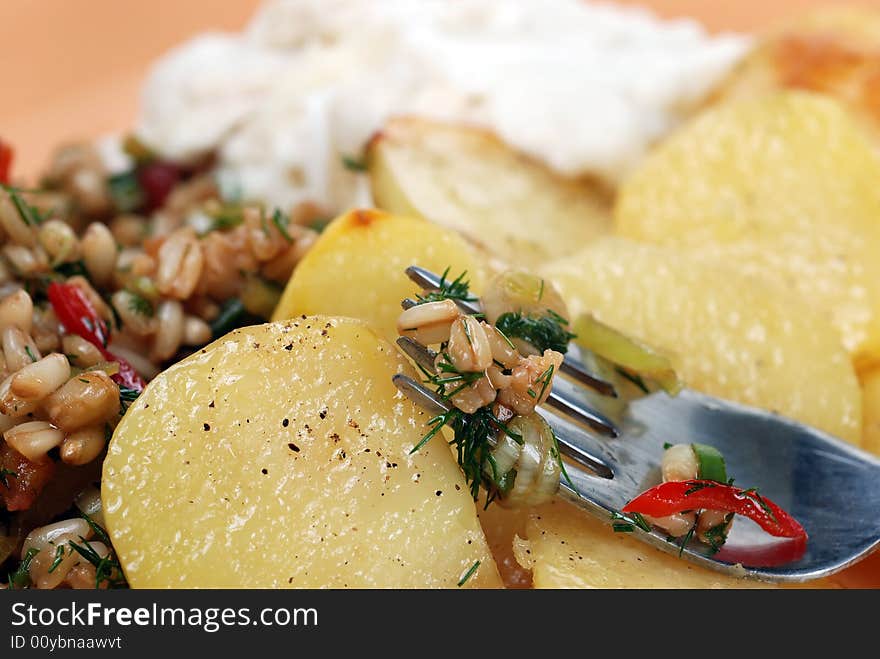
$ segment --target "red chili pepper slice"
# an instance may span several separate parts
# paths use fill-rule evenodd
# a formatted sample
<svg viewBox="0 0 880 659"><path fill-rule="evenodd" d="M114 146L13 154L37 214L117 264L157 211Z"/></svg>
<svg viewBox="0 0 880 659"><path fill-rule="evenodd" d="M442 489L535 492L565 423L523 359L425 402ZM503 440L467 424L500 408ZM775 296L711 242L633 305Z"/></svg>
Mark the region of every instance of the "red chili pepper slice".
<svg viewBox="0 0 880 659"><path fill-rule="evenodd" d="M47 295L58 318L67 331L77 335L93 344L101 353L107 361L113 361L119 363L119 371L112 376L117 383L125 387L142 392L147 383L127 361L115 355L106 348L109 334L106 324L98 315L94 307L81 289L72 284L53 282L48 285Z"/></svg>
<svg viewBox="0 0 880 659"><path fill-rule="evenodd" d="M10 180L11 165L14 154L12 147L8 144L0 140L0 184L9 184Z"/></svg>
<svg viewBox="0 0 880 659"><path fill-rule="evenodd" d="M681 511L701 509L715 510L743 515L754 521L769 534L776 537L791 538L806 541L807 535L804 529L794 518L772 501L751 490L745 490L714 481L707 480L668 481L650 489L633 499L621 511L625 513L635 512L655 517L664 517Z"/></svg>

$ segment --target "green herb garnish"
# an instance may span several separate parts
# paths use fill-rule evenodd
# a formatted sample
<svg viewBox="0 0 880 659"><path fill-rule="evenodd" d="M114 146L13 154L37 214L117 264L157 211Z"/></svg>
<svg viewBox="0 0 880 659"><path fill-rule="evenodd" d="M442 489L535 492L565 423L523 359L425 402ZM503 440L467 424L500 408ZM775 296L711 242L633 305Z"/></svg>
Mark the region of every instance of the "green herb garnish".
<svg viewBox="0 0 880 659"><path fill-rule="evenodd" d="M64 560L65 548L63 544L56 547L56 550L54 559L48 570L48 573L52 573L60 564Z"/></svg>
<svg viewBox="0 0 880 659"><path fill-rule="evenodd" d="M288 230L289 218L281 210L276 208L271 218L273 223L288 243L293 243L294 241Z"/></svg>
<svg viewBox="0 0 880 659"><path fill-rule="evenodd" d="M467 571L460 580L457 584L458 587L462 587L476 572L481 564L481 560L477 560Z"/></svg>
<svg viewBox="0 0 880 659"><path fill-rule="evenodd" d="M31 584L29 569L31 563L33 559L39 552L38 548L32 547L27 552L15 572L8 575L8 590L13 590L25 588Z"/></svg>
<svg viewBox="0 0 880 659"><path fill-rule="evenodd" d="M611 519L615 522L611 525L615 532L624 532L629 533L634 532L636 527L648 533L652 532L651 526L640 513L632 513L626 514L616 511L611 511Z"/></svg>
<svg viewBox="0 0 880 659"><path fill-rule="evenodd" d="M576 335L566 330L569 322L548 308L546 315L528 315L518 312L509 312L501 315L496 322L496 326L505 336L524 340L533 346L541 353L549 349L563 354L567 351L569 342Z"/></svg>
<svg viewBox="0 0 880 659"><path fill-rule="evenodd" d="M141 392L136 389L127 387L120 385L119 388L120 410L120 414L125 414L130 406L139 396ZM111 435L112 437L112 430Z"/></svg>
<svg viewBox="0 0 880 659"><path fill-rule="evenodd" d="M79 544L73 541L69 541L70 547L96 568L95 588L99 590L104 582L110 588L124 588L128 586L118 561L111 558L112 553L102 557L94 550L82 536L79 537L83 544Z"/></svg>
<svg viewBox="0 0 880 659"><path fill-rule="evenodd" d="M111 176L107 180L108 191L116 209L120 212L131 212L143 207L146 202L146 197L138 179L136 170L135 169Z"/></svg>
<svg viewBox="0 0 880 659"><path fill-rule="evenodd" d="M421 304L446 300L473 302L477 299L469 294L469 281L465 279L467 272L463 272L453 280L448 280L449 268L447 268L441 276L438 289L427 293L426 295L417 295L417 302Z"/></svg>
<svg viewBox="0 0 880 659"><path fill-rule="evenodd" d="M348 155L342 155L341 160L344 167L349 171L361 173L367 171L367 165L365 160Z"/></svg>
<svg viewBox="0 0 880 659"><path fill-rule="evenodd" d="M36 208L28 203L21 195L21 190L13 186L0 183L0 187L6 190L17 212L24 223L29 226L39 226L45 219Z"/></svg>
<svg viewBox="0 0 880 659"><path fill-rule="evenodd" d="M128 307L131 312L148 317L153 317L155 312L152 304L148 299L141 295L132 291L128 291L129 295Z"/></svg>

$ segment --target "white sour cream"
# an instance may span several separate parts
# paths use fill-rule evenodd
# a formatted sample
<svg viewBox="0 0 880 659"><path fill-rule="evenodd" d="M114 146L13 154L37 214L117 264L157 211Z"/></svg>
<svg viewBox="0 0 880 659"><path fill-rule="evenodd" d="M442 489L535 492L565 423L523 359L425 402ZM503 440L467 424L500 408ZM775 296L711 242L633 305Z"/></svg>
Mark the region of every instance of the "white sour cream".
<svg viewBox="0 0 880 659"><path fill-rule="evenodd" d="M409 114L472 123L495 131L503 140L566 175L597 175L614 182L626 174L652 144L701 101L748 49L747 39L733 35L711 37L694 21L662 22L645 11L569 0L274 0L265 4L243 34L210 34L198 38L169 53L157 63L146 84L138 135L167 158L186 160L217 149L223 182L246 197L287 208L302 201L315 201L334 211L357 203L358 179L344 170L342 155L358 156L369 137L392 115Z"/></svg>

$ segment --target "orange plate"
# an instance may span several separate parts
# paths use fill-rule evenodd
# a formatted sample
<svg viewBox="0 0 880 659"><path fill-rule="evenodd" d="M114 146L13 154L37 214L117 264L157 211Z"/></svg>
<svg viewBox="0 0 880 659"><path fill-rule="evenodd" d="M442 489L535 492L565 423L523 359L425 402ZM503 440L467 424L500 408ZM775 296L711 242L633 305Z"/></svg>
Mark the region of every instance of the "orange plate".
<svg viewBox="0 0 880 659"><path fill-rule="evenodd" d="M52 148L60 142L127 130L135 117L139 87L149 64L168 49L197 33L209 30L235 30L241 27L259 4L259 0L152 0L148 2L119 2L115 0L41 0L4 0L0 5L0 59L3 71L0 134L16 146L16 173L34 176L47 161ZM832 0L666 0L619 0L620 4L648 6L661 15L669 17L691 16L700 20L712 30L753 30L783 17L811 7L830 4ZM849 587L880 588L880 552L840 576L841 583ZM880 7L880 0L854 1L850 4Z"/></svg>

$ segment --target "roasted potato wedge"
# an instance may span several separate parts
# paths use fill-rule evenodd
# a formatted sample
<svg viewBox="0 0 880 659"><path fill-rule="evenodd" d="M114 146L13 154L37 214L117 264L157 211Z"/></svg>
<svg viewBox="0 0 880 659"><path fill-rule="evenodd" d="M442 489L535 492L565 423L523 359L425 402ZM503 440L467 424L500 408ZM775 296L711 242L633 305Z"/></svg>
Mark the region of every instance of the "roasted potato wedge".
<svg viewBox="0 0 880 659"><path fill-rule="evenodd" d="M700 116L659 146L623 186L614 212L618 233L629 238L690 249L699 258L709 263L726 262L801 297L830 318L860 368L880 358L880 187L880 161L849 114L838 103L817 95L789 92L714 108Z"/></svg>
<svg viewBox="0 0 880 659"><path fill-rule="evenodd" d="M296 269L283 294L273 316L274 321L306 314L322 313L360 318L369 322L388 340L393 342L397 336L396 322L401 310L401 300L421 292L404 274L405 267L415 264L442 273L447 267L453 278L465 272L473 290L479 293L486 278L485 257L456 233L418 218L401 217L374 210L354 210L336 219L327 228Z"/></svg>
<svg viewBox="0 0 880 659"><path fill-rule="evenodd" d="M574 317L587 311L603 322L667 354L681 379L691 388L739 402L779 412L859 445L861 434L861 395L853 367L832 325L799 299L763 280L747 276L720 264L707 264L683 250L635 243L619 238L606 238L570 257L544 267L542 274L557 285Z"/></svg>
<svg viewBox="0 0 880 659"><path fill-rule="evenodd" d="M799 89L828 95L844 103L862 123L876 141L880 138L880 12L876 8L836 7L829 6L808 12L766 31L756 48L741 63L713 96L711 102L722 103L765 95L782 89Z"/></svg>
<svg viewBox="0 0 880 659"><path fill-rule="evenodd" d="M237 330L165 371L152 381L116 428L104 466L102 495L107 527L130 585L141 588L178 587L290 588L295 587L455 587L476 563L480 564L464 585L470 587L493 587L502 585L460 470L444 442L436 441L409 455L422 436L427 416L396 391L390 376L410 368L394 349L360 320L316 316Z"/></svg>
<svg viewBox="0 0 880 659"><path fill-rule="evenodd" d="M493 135L478 129L408 118L392 120L370 143L367 152L368 169L373 196L378 206L393 213L419 216L457 231L513 265L528 270L549 259L568 254L610 231L610 210L606 195L594 184L562 178L538 163L508 147Z"/></svg>

